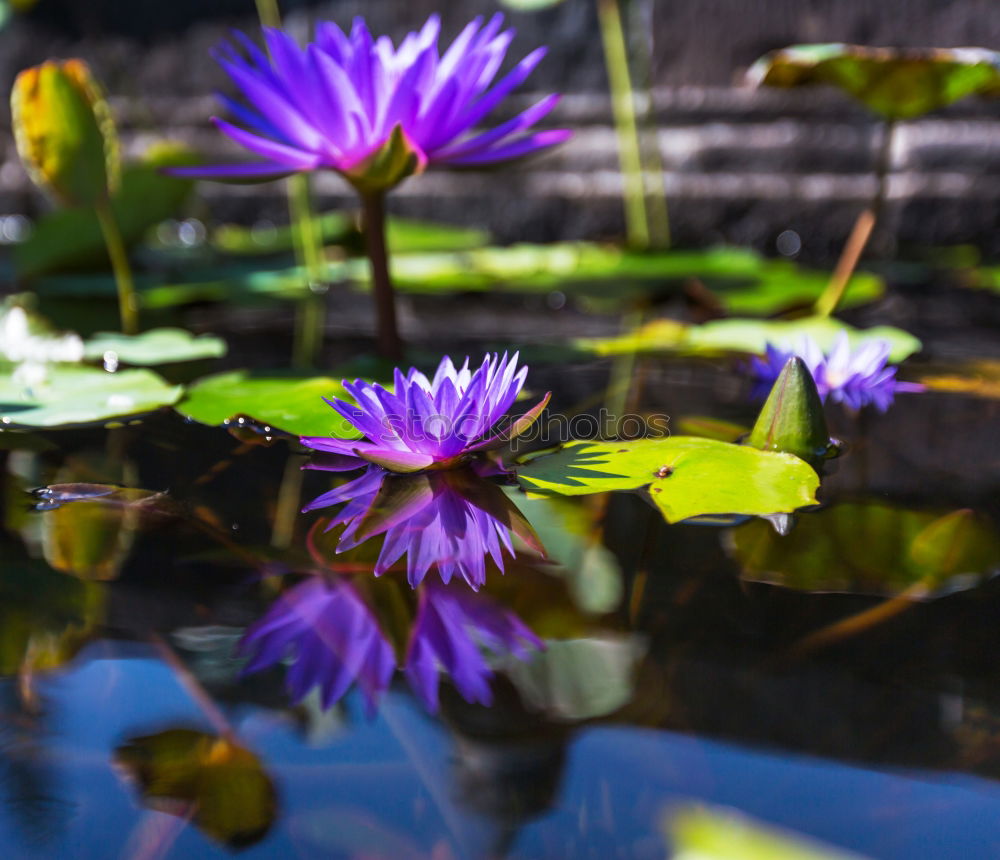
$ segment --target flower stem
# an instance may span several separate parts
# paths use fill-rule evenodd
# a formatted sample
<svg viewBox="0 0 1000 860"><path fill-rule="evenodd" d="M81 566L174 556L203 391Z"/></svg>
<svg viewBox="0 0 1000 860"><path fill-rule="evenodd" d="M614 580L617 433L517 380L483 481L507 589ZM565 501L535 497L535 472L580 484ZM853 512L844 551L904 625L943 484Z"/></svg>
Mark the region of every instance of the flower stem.
<svg viewBox="0 0 1000 860"><path fill-rule="evenodd" d="M597 9L611 93L613 114L618 139L619 159L625 183L624 197L627 239L630 246L641 249L649 247L650 235L644 188L641 152L627 49L618 0L597 0Z"/></svg>
<svg viewBox="0 0 1000 860"><path fill-rule="evenodd" d="M281 28L281 18L277 0L255 0L258 17L262 25L266 27Z"/></svg>
<svg viewBox="0 0 1000 860"><path fill-rule="evenodd" d="M371 267L371 276L376 309L376 340L377 352L381 357L392 360L402 359L402 342L398 333L395 304L395 297L388 266L388 257L385 236L385 219L384 194L380 192L361 193L363 212L363 226L367 250Z"/></svg>
<svg viewBox="0 0 1000 860"><path fill-rule="evenodd" d="M96 205L95 210L110 260L116 284L122 332L131 335L138 333L138 307L135 295L133 278L123 239L109 202L103 199Z"/></svg>
<svg viewBox="0 0 1000 860"><path fill-rule="evenodd" d="M843 297L851 278L877 224L885 204L889 170L891 166L891 154L895 125L895 121L887 120L883 127L882 138L875 167L876 191L870 204L858 217L835 267L829 283L815 305L815 312L822 316L829 316L835 311Z"/></svg>
<svg viewBox="0 0 1000 860"><path fill-rule="evenodd" d="M326 290L325 271L321 237L312 210L310 195L309 177L304 173L288 178L287 191L296 255L306 272L308 295L298 303L293 353L293 363L298 367L315 367L321 350L325 326Z"/></svg>

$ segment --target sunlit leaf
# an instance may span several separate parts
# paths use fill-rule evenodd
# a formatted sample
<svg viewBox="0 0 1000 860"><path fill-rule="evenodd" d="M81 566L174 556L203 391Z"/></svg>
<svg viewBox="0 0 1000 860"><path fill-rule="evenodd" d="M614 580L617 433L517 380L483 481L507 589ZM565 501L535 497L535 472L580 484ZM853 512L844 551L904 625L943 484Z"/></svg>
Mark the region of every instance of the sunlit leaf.
<svg viewBox="0 0 1000 860"><path fill-rule="evenodd" d="M752 521L734 528L731 539L732 554L740 563L744 579L769 582L800 590L823 592L853 592L893 595L923 582L928 593L973 586L1000 569L1000 538L989 524L967 512L943 513L902 508L877 503L840 504L801 516L789 535L777 535L766 522Z"/></svg>
<svg viewBox="0 0 1000 860"><path fill-rule="evenodd" d="M33 181L53 195L62 205L91 206L104 199L117 188L120 172L118 139L112 116L100 87L84 60L71 59L64 61L50 60L40 65L23 70L16 78L11 96L12 120L18 152Z"/></svg>
<svg viewBox="0 0 1000 860"><path fill-rule="evenodd" d="M352 438L358 432L327 404L323 398L349 398L340 382L328 377L308 377L235 371L207 377L190 386L184 399L176 408L181 414L201 423L214 426L222 425L236 416L246 415L265 425L296 435Z"/></svg>
<svg viewBox="0 0 1000 860"><path fill-rule="evenodd" d="M259 758L248 750L227 739L188 729L172 729L130 740L115 751L115 764L136 782L146 804L151 808L171 814L192 818L196 826L213 839L234 847L253 844L265 836L277 815L275 789Z"/></svg>
<svg viewBox="0 0 1000 860"><path fill-rule="evenodd" d="M196 336L181 328L158 328L135 335L106 332L97 333L85 342L85 359L92 360L142 366L152 366L171 363L221 357L226 354L226 343L220 338L208 335Z"/></svg>
<svg viewBox="0 0 1000 860"><path fill-rule="evenodd" d="M753 821L735 812L727 810L710 810L699 807L692 807L673 811L667 823L667 830L673 844L672 860L864 860L861 856L819 843L800 835L776 829Z"/></svg>
<svg viewBox="0 0 1000 860"><path fill-rule="evenodd" d="M169 385L151 370L139 369L111 373L87 367L53 365L47 368L43 382L28 387L15 381L11 375L0 376L0 423L3 428L55 428L85 425L138 416L175 403L181 397L182 387Z"/></svg>
<svg viewBox="0 0 1000 860"><path fill-rule="evenodd" d="M792 46L769 54L757 61L748 73L749 80L758 85L789 87L819 84L837 86L887 119L905 119L920 116L974 94L991 94L1000 90L1000 53L981 48L925 49L872 47L834 43Z"/></svg>
<svg viewBox="0 0 1000 860"><path fill-rule="evenodd" d="M111 207L126 245L135 245L150 228L177 213L193 186L192 182L164 175L160 169L165 166L189 164L194 157L191 150L179 143L161 142L151 147L141 162L123 167L120 186L111 199ZM12 255L18 275L26 278L61 271L78 271L109 266L106 248L96 215L90 208L69 208L48 213L38 220L28 238L13 248Z"/></svg>
<svg viewBox="0 0 1000 860"><path fill-rule="evenodd" d="M624 442L573 442L554 454L541 456L517 468L518 481L529 491L567 495L582 495L605 491L647 488L654 503L669 523L697 516L721 514L765 515L790 512L816 503L815 494L820 479L809 465L793 455L764 451L703 438L677 436L664 439L647 439Z"/></svg>
<svg viewBox="0 0 1000 860"><path fill-rule="evenodd" d="M839 331L845 332L853 349L862 341L871 338L886 339L890 344L890 361L899 362L921 349L921 342L910 333L888 326L877 326L866 329L857 329L834 318L814 316L791 320L733 319L716 320L702 325L690 326L671 320L655 320L627 335L608 338L579 340L576 345L603 355L609 355L640 351L644 352L671 351L689 354L716 354L728 352L763 353L768 343L785 348L794 348L803 336L808 336L824 351L829 351Z"/></svg>

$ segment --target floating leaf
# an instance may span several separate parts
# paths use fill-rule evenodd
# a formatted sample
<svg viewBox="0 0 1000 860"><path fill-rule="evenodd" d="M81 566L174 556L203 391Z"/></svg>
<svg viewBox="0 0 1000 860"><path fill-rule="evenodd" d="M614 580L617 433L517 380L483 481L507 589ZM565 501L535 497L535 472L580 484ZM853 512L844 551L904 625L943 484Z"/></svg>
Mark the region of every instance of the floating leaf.
<svg viewBox="0 0 1000 860"><path fill-rule="evenodd" d="M226 343L220 338L208 335L196 336L181 328L160 328L147 331L138 335L129 335L105 332L97 333L85 343L85 359L108 362L109 358L116 365L120 362L125 364L141 366L152 366L171 363L221 357L226 354Z"/></svg>
<svg viewBox="0 0 1000 860"><path fill-rule="evenodd" d="M214 839L233 847L250 845L262 839L270 828L276 815L276 795L274 787L259 758L248 750L227 739L188 729L170 729L157 734L135 738L115 750L115 763L137 783L147 805L151 808L182 817L191 817L198 828Z"/></svg>
<svg viewBox="0 0 1000 860"><path fill-rule="evenodd" d="M791 454L769 452L703 438L677 436L664 439L645 439L626 442L572 442L555 454L541 456L517 468L518 481L529 491L567 495L582 495L606 491L648 488L652 499L669 523L698 516L727 514L764 515L790 512L816 503L815 494L820 479L809 465Z"/></svg>
<svg viewBox="0 0 1000 860"><path fill-rule="evenodd" d="M782 831L760 824L729 810L710 810L698 807L674 810L666 826L673 845L672 860L863 860L861 856L817 843L800 835Z"/></svg>
<svg viewBox="0 0 1000 860"><path fill-rule="evenodd" d="M803 336L808 336L825 352L829 351L838 333L846 332L850 345L855 349L864 339L881 338L890 342L890 361L898 363L921 349L920 340L904 331L888 326L877 326L862 330L830 317L813 316L792 320L724 319L692 327L672 320L654 320L628 335L609 338L579 340L576 345L603 355L610 355L634 352L674 351L689 354L715 354L729 352L763 354L768 343L785 348L794 348Z"/></svg>
<svg viewBox="0 0 1000 860"><path fill-rule="evenodd" d="M939 512L911 510L878 503L839 504L801 517L793 530L786 536L777 535L766 522L752 521L734 528L731 534L732 555L741 563L743 579L768 582L800 590L819 592L858 592L890 596L923 583L929 591L972 586L1000 568L1000 540L989 524L965 511L943 515Z"/></svg>
<svg viewBox="0 0 1000 860"><path fill-rule="evenodd" d="M312 377L253 374L246 371L235 371L207 377L191 385L184 400L176 407L181 414L201 423L214 426L223 425L236 416L247 415L260 423L296 435L352 438L358 432L327 404L323 398L348 398L341 383L329 377Z"/></svg>
<svg viewBox="0 0 1000 860"><path fill-rule="evenodd" d="M194 158L193 152L183 145L165 141L151 146L140 163L126 165L122 172L120 187L111 199L111 209L127 246L136 244L150 228L177 213L192 189L193 182L168 176L161 172L162 167L189 164ZM18 276L26 278L56 272L108 267L107 251L95 212L88 208L69 208L48 213L36 221L30 237L13 247L12 256ZM110 293L115 291L111 281Z"/></svg>
<svg viewBox="0 0 1000 860"><path fill-rule="evenodd" d="M1000 53L981 48L925 49L873 47L834 43L793 46L765 55L748 71L748 78L753 84L780 87L794 87L819 84L837 86L883 117L894 120L917 117L974 94L995 94L1000 88Z"/></svg>
<svg viewBox="0 0 1000 860"><path fill-rule="evenodd" d="M49 191L63 206L93 206L117 189L120 173L118 140L112 116L99 86L86 63L78 58L64 61L50 61L24 70L16 77L11 97L11 111L18 153L35 183Z"/></svg>
<svg viewBox="0 0 1000 860"><path fill-rule="evenodd" d="M51 366L45 369L44 380L30 387L18 383L9 375L0 379L0 422L4 428L60 428L84 425L141 415L175 403L181 397L182 387L168 385L162 378L149 370L139 369L111 373L87 367Z"/></svg>

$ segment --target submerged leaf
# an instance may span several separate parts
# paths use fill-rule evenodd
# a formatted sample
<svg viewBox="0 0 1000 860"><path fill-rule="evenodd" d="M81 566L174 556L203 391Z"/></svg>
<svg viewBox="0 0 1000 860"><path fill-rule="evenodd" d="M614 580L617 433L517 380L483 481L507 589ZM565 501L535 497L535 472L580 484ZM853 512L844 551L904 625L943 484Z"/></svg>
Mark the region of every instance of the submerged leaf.
<svg viewBox="0 0 1000 860"><path fill-rule="evenodd" d="M130 740L115 751L115 763L137 783L147 805L162 812L192 818L197 827L213 839L234 847L253 844L265 836L277 815L275 789L259 758L251 752L228 739L188 729L171 729L159 733Z"/></svg>
<svg viewBox="0 0 1000 860"><path fill-rule="evenodd" d="M870 109L888 119L905 119L920 116L974 94L996 94L1000 89L1000 53L982 48L923 49L875 47L833 43L792 46L769 54L757 61L747 74L753 84L787 88L817 84L836 86L863 103Z"/></svg>
<svg viewBox="0 0 1000 860"><path fill-rule="evenodd" d="M800 590L822 592L857 592L890 596L921 585L929 592L973 586L1000 568L1000 540L987 522L964 510L945 514L874 503L840 504L801 516L795 528L787 536L777 536L766 522L748 522L732 530L730 548L742 568L743 579L768 582Z"/></svg>
<svg viewBox="0 0 1000 860"><path fill-rule="evenodd" d="M705 438L676 436L664 439L645 439L626 442L572 442L555 454L541 456L516 469L519 482L529 491L573 495L648 487L652 500L669 523L704 515L736 514L760 516L793 511L816 503L815 494L820 479L806 462L790 454L767 452Z"/></svg>

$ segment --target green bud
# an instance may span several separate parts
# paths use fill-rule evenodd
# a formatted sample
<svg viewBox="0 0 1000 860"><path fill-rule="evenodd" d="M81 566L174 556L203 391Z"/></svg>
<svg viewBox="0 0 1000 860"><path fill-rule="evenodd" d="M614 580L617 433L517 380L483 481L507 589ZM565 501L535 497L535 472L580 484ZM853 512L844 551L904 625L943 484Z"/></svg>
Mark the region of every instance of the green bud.
<svg viewBox="0 0 1000 860"><path fill-rule="evenodd" d="M813 377L801 358L792 355L788 360L777 379L746 441L747 445L763 450L790 453L810 462L825 456L831 445L821 400Z"/></svg>
<svg viewBox="0 0 1000 860"><path fill-rule="evenodd" d="M11 96L12 119L18 153L34 182L49 192L61 204L67 206L95 206L115 191L119 180L120 156L117 134L111 114L100 87L83 60L71 59L64 61L49 61L22 71L16 78Z"/></svg>

